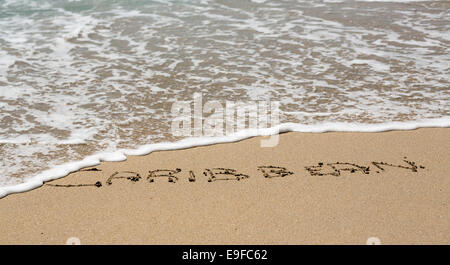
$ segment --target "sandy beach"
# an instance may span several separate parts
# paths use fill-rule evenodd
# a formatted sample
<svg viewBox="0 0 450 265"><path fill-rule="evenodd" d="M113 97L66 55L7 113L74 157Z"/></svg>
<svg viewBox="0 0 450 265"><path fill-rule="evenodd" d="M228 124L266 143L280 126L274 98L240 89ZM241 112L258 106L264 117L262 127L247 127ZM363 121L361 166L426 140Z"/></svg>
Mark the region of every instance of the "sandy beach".
<svg viewBox="0 0 450 265"><path fill-rule="evenodd" d="M143 156L128 157L125 162L108 162L73 173L64 178L49 182L42 187L28 192L10 195L0 200L0 244L65 244L68 238L75 237L83 244L366 244L368 238L377 238L383 244L450 244L450 238L450 173L450 130L446 128L426 128L409 131L394 131L378 133L285 133L280 135L279 144L272 148L261 148L260 141L265 137L256 137L234 143L220 144L174 151L162 151Z"/></svg>

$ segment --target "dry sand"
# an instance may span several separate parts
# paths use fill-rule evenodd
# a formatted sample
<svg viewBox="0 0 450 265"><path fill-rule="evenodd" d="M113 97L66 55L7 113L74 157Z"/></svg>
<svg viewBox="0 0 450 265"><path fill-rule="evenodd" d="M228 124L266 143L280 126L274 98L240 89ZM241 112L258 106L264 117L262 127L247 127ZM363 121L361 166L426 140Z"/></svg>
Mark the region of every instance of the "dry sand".
<svg viewBox="0 0 450 265"><path fill-rule="evenodd" d="M261 136L239 142L192 148L184 150L155 152L146 156L129 157L126 162L107 162L95 167L100 171L80 171L26 193L10 195L0 200L0 244L65 244L69 237L78 237L82 244L365 244L369 237L378 237L382 244L450 244L450 128L409 130L378 133L286 133L281 135L279 145L273 148L260 148ZM182 169L170 183L166 177L156 177L152 183L147 178L151 169ZM293 173L282 177L265 178L258 166L279 166ZM214 168L230 168L243 175L218 174ZM49 185L68 185L93 184L100 181L102 186L57 187ZM381 165L383 171L371 162L385 162L405 167ZM207 168L217 177L208 183L209 176L203 176ZM276 168L264 168L272 177ZM107 179L116 172L121 172L114 177L108 186ZM195 174L195 181L189 182L190 170ZM132 171L139 174L140 179L135 174L122 171ZM412 166L403 160L416 162ZM341 163L355 163L360 167Z"/></svg>

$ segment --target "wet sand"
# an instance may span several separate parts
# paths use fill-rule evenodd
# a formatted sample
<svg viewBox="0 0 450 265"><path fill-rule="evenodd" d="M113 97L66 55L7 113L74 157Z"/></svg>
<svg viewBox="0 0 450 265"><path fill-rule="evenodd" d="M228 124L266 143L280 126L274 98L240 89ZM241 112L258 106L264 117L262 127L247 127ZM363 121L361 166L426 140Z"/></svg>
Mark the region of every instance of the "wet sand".
<svg viewBox="0 0 450 265"><path fill-rule="evenodd" d="M384 244L450 244L450 130L446 128L430 128L408 131L395 131L379 133L287 133L280 135L279 144L272 148L260 148L261 136L234 143L220 144L174 151L162 151L143 156L130 157L125 162L108 162L73 173L64 178L47 183L42 187L28 192L10 195L0 200L0 244L65 244L68 238L77 237L84 244L366 244L368 238L376 237Z"/></svg>

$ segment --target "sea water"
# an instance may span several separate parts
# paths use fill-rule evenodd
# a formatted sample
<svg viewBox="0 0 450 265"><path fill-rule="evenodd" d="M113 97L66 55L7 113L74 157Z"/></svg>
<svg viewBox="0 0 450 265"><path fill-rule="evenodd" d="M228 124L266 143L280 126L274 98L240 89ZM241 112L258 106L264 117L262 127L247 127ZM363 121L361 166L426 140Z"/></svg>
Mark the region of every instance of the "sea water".
<svg viewBox="0 0 450 265"><path fill-rule="evenodd" d="M194 93L202 93L204 100L231 101L248 101L267 100L280 102L280 125L276 127L282 131L322 132L327 131L378 131L424 127L448 127L450 123L450 1L324 0L140 0L0 0L0 197L42 185L42 181L61 177L81 167L94 165L103 160L113 161L126 159L125 154L145 154L155 150L174 149L242 139L259 133L252 131L238 131L235 135L212 138L202 137L175 136L171 133L172 103L179 101L191 101ZM270 134L273 128L263 132Z"/></svg>

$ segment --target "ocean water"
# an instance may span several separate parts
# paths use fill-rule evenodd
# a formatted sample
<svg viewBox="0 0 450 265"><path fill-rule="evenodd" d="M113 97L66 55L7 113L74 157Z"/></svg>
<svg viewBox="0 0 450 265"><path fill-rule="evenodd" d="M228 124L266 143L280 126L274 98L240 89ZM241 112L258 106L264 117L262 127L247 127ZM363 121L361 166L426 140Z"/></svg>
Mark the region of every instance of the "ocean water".
<svg viewBox="0 0 450 265"><path fill-rule="evenodd" d="M173 136L170 131L172 102L191 101L194 93L202 93L205 100L232 101L270 100L280 102L280 121L282 130L314 131L380 131L390 129L409 129L428 126L448 127L450 123L450 1L324 0L166 0L142 1L133 0L0 0L0 197L9 193L41 185L42 181L63 176L79 167L96 164L101 160L122 160L125 154L141 154L160 149L170 149L214 142L235 140L250 135L243 133L236 137L223 137L218 140Z"/></svg>

